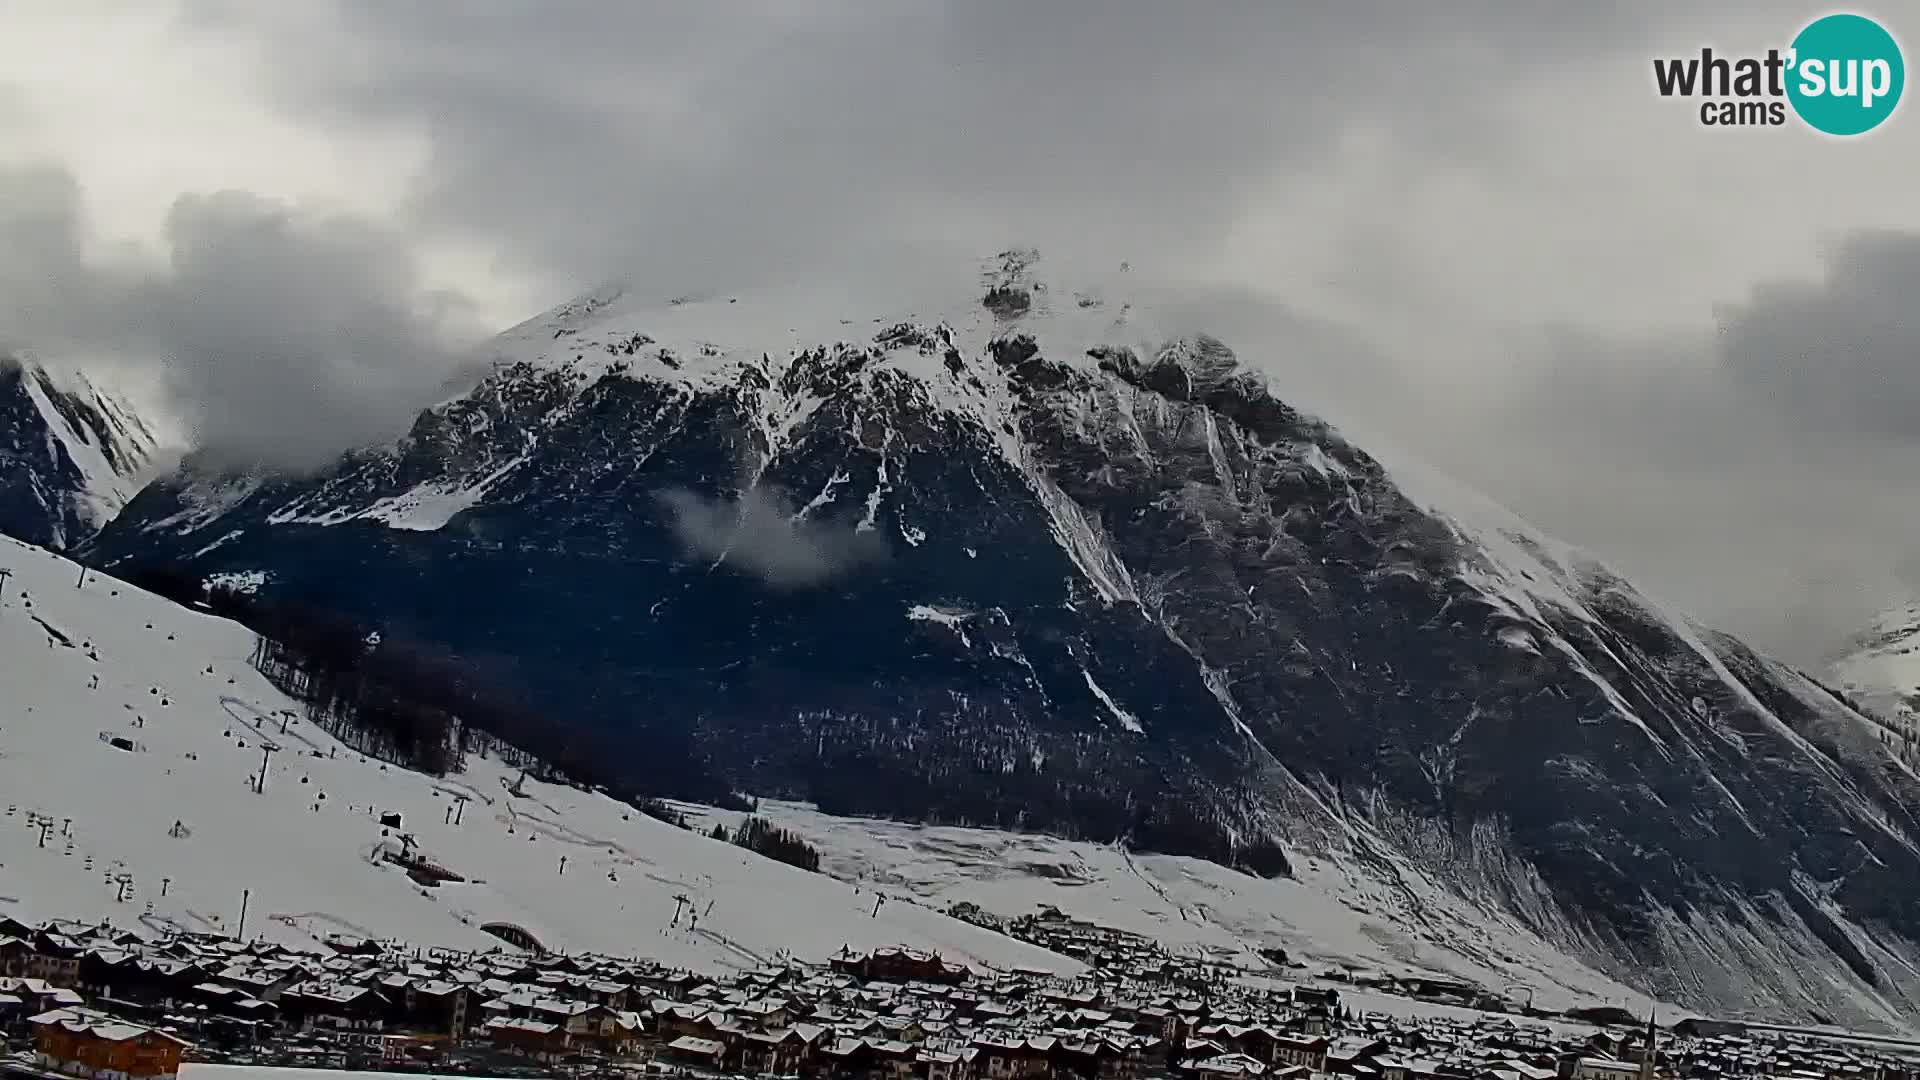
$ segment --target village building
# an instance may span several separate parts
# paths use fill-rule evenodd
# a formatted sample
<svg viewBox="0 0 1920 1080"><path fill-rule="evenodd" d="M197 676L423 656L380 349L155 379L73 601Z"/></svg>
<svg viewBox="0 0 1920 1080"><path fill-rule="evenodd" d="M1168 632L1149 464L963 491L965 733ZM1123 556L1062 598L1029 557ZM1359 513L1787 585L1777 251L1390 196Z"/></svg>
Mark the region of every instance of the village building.
<svg viewBox="0 0 1920 1080"><path fill-rule="evenodd" d="M864 981L923 982L946 984L965 983L972 973L966 966L945 961L937 954L902 948L885 948L862 954L844 950L831 959L830 968Z"/></svg>
<svg viewBox="0 0 1920 1080"><path fill-rule="evenodd" d="M0 1028L11 1022L68 1063L65 1071L165 1067L171 1039L212 1060L243 1050L251 1060L364 1068L426 1061L499 1076L517 1067L654 1062L659 1069L833 1080L1136 1080L1164 1077L1415 1080L1920 1080L1905 1052L1698 1024L1651 1036L1636 1025L1562 1035L1518 1011L1400 1017L1353 1011L1332 986L1242 979L1212 960L1168 955L1150 940L1055 915L1004 924L1073 944L1092 964L1078 979L1022 970L976 970L910 949L843 950L823 964L782 961L727 975L708 975L637 959L579 954L423 950L342 935L305 949L184 932L145 939L98 925L0 925L18 969L72 952L74 985L61 986L42 976L0 976ZM1458 989L1439 979L1433 993Z"/></svg>
<svg viewBox="0 0 1920 1080"><path fill-rule="evenodd" d="M1572 1059L1567 1074L1570 1080L1636 1080L1640 1073L1640 1064L1604 1057L1581 1055Z"/></svg>
<svg viewBox="0 0 1920 1080"><path fill-rule="evenodd" d="M187 1042L167 1032L129 1023L114 1016L81 1007L66 1007L32 1016L35 1060L44 1068L93 1080L162 1080L177 1076Z"/></svg>

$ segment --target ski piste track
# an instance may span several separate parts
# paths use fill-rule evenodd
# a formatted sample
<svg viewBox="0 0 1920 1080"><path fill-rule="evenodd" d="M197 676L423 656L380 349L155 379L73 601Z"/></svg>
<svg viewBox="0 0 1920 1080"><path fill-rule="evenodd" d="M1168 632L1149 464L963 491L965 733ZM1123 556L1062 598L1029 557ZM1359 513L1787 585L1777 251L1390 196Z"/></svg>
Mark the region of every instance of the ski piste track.
<svg viewBox="0 0 1920 1080"><path fill-rule="evenodd" d="M221 695L220 705L230 718L244 725L252 727L260 736L274 735L299 743L313 753L324 753L324 749L299 732L295 725L297 721L290 722L272 732L266 730L267 723L280 724L282 716L267 713L252 703L230 695ZM241 715L242 711L251 714L251 720Z"/></svg>
<svg viewBox="0 0 1920 1080"><path fill-rule="evenodd" d="M592 864L596 869L638 866L655 867L657 862L617 841L588 835L563 823L541 815L520 810L510 797L495 820L507 826L509 830L524 829L565 845L606 851L607 857L594 860ZM645 879L681 893L691 893L695 901L708 900L710 905L718 902L713 896L713 878L709 875L698 875L693 882L644 870L640 872ZM681 932L711 941L756 965L764 963L766 956L712 929L689 926ZM530 802L551 814L560 813L556 808L529 797ZM662 935L671 934L675 928L671 925L660 929ZM755 856L742 852L742 863Z"/></svg>
<svg viewBox="0 0 1920 1080"><path fill-rule="evenodd" d="M313 938L317 942L325 943L326 939L323 935L315 933L307 923L318 921L336 926L355 937L372 941L382 940L381 935L364 926L325 912L277 913L268 914L269 919L297 929Z"/></svg>

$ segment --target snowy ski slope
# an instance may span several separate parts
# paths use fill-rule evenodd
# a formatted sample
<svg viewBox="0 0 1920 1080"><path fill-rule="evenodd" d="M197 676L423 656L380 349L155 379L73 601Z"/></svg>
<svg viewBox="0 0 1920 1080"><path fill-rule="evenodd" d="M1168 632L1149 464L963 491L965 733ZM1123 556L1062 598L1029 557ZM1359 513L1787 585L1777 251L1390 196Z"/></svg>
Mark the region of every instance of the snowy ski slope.
<svg viewBox="0 0 1920 1080"><path fill-rule="evenodd" d="M551 948L643 956L708 969L751 967L783 950L815 960L839 949L904 944L976 964L1076 971L1077 963L903 901L875 906L872 891L786 866L648 817L600 795L529 781L519 799L506 790L518 773L497 760L470 756L465 774L442 781L363 758L307 723L295 721L281 734L280 713L298 708L247 664L254 637L237 624L201 615L90 571L82 587L74 562L0 537L0 677L0 913L26 919L110 919L122 926L236 932L247 890L246 934L306 946L332 933L395 938L422 945L485 949L500 943L481 924L507 921ZM378 819L396 812L424 855L470 880L426 889L377 855L398 846ZM678 896L699 912L697 928L673 925ZM252 788L268 743L275 745L261 793ZM455 794L470 795L457 826L446 823Z"/></svg>

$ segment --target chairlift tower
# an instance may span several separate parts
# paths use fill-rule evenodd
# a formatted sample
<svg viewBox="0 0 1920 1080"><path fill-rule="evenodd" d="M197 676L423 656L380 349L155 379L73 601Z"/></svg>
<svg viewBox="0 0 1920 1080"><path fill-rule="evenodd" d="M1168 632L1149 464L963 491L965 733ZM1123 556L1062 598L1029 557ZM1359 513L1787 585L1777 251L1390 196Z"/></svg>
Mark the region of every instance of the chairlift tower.
<svg viewBox="0 0 1920 1080"><path fill-rule="evenodd" d="M263 758L261 768L255 780L255 794L264 794L264 783L271 755L282 749L277 745L263 740L262 746Z"/></svg>

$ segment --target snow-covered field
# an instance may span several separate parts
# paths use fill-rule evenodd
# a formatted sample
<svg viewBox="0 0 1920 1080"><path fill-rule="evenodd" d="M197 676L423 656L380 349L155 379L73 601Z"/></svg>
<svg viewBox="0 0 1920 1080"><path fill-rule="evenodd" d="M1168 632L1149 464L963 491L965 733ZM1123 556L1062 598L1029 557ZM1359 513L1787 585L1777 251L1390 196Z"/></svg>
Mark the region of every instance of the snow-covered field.
<svg viewBox="0 0 1920 1080"><path fill-rule="evenodd" d="M1579 963L1501 915L1469 905L1404 865L1373 873L1322 861L1298 867L1296 878L1265 880L1194 858L1127 853L1119 847L983 829L932 827L825 815L804 804L762 801L760 815L805 837L821 852L822 870L846 882L920 900L941 909L965 900L1002 917L1028 914L1045 903L1073 916L1151 936L1173 953L1214 958L1259 971L1267 967L1256 950L1277 945L1308 968L1290 979L1340 966L1377 972L1450 974L1470 979L1497 993L1525 985L1543 1009L1611 1002L1642 1011L1650 999ZM691 818L733 825L742 814L682 804Z"/></svg>
<svg viewBox="0 0 1920 1080"><path fill-rule="evenodd" d="M646 956L710 970L753 966L783 950L817 960L841 948L906 944L979 964L1074 971L1076 963L913 904L888 902L875 915L871 890L792 868L645 816L613 800L565 787L528 782L520 799L506 791L518 773L497 760L469 757L466 773L445 781L367 760L302 721L281 732L280 713L298 708L247 664L254 636L236 624L198 614L95 573L80 587L75 563L0 537L0 670L0 913L30 920L65 917L235 933L247 891L246 934L308 946L329 933L398 938L423 946L486 948L500 943L479 926L495 921L519 925L550 948ZM394 812L428 857L470 880L426 890L373 854L392 844L379 819ZM699 913L697 928L672 925L678 896ZM268 743L275 745L260 794L252 786ZM446 823L456 794L470 795L457 826Z"/></svg>

